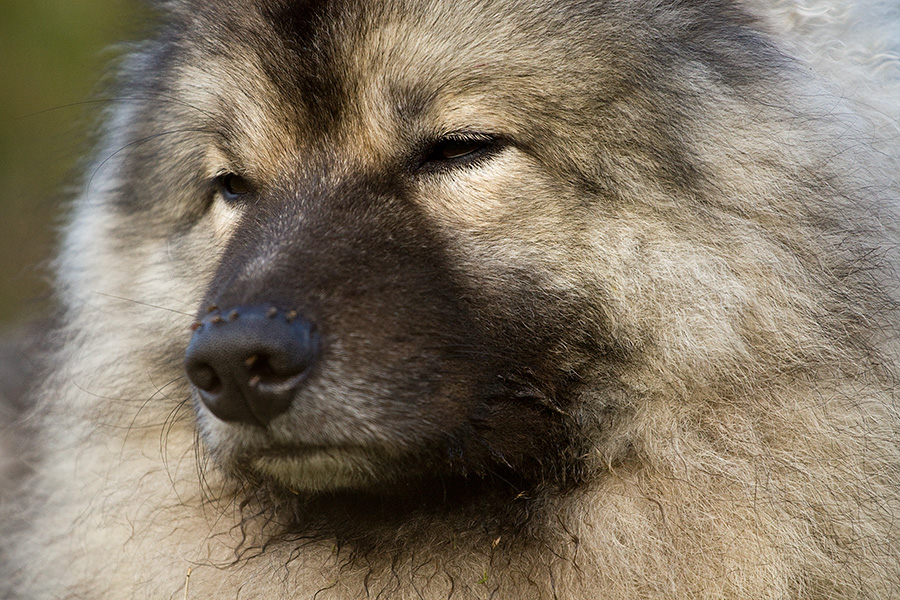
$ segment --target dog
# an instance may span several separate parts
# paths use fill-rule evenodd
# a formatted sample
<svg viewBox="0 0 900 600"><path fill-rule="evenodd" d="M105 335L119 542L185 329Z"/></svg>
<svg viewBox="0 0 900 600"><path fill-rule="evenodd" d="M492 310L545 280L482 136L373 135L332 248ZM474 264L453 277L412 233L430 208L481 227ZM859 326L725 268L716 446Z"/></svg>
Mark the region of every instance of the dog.
<svg viewBox="0 0 900 600"><path fill-rule="evenodd" d="M61 310L29 418L30 468L5 509L0 587L5 598L628 599L666 598L883 599L900 595L900 413L898 405L898 149L900 16L890 2L752 2L748 0L474 0L414 2L403 0L174 0L158 3L160 27L123 56L95 156L70 213L55 268Z"/></svg>

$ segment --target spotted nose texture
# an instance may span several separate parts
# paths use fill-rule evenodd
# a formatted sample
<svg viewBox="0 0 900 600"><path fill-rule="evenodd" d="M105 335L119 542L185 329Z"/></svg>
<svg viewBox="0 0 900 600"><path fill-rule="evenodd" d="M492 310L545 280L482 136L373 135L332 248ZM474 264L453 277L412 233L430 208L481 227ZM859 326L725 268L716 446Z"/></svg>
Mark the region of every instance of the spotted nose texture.
<svg viewBox="0 0 900 600"><path fill-rule="evenodd" d="M293 311L284 311L271 307L253 305L224 310L213 307L205 317L193 326L194 332L186 352L185 367L188 378L195 387L202 402L215 416L224 421L237 422L264 427L272 420L287 411L292 401L315 361L318 351L318 338L313 324Z"/></svg>

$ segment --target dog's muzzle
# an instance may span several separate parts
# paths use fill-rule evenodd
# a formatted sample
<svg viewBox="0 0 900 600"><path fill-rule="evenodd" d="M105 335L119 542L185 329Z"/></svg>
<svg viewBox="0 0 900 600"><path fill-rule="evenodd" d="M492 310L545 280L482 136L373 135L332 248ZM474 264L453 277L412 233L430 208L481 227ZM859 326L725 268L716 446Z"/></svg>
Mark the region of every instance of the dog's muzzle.
<svg viewBox="0 0 900 600"><path fill-rule="evenodd" d="M194 333L186 352L185 367L188 378L195 387L202 402L215 416L224 421L237 422L264 427L272 420L287 411L299 387L309 374L318 354L318 336L313 324L293 311L285 311L266 306L252 305L225 310L213 306L204 318L193 325Z"/></svg>

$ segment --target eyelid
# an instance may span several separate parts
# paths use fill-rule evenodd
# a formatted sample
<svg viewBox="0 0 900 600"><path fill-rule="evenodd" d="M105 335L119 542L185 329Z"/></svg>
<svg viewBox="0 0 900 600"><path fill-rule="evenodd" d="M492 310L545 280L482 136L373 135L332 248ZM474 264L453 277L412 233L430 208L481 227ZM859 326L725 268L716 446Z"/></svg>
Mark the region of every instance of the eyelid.
<svg viewBox="0 0 900 600"><path fill-rule="evenodd" d="M420 155L420 169L446 169L470 164L480 158L486 158L498 150L502 146L502 141L498 136L477 132L460 131L448 133L432 140L425 145Z"/></svg>

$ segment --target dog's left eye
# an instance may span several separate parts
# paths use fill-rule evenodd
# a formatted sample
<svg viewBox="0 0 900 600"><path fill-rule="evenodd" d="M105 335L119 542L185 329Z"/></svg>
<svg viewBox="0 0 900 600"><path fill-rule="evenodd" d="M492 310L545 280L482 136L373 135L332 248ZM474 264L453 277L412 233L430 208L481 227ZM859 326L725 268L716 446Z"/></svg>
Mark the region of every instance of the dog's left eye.
<svg viewBox="0 0 900 600"><path fill-rule="evenodd" d="M439 167L448 166L455 163L466 163L485 156L489 154L497 148L497 142L493 137L485 136L453 136L443 138L436 141L425 151L422 161L422 167Z"/></svg>

